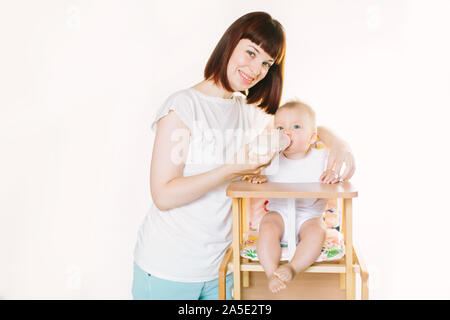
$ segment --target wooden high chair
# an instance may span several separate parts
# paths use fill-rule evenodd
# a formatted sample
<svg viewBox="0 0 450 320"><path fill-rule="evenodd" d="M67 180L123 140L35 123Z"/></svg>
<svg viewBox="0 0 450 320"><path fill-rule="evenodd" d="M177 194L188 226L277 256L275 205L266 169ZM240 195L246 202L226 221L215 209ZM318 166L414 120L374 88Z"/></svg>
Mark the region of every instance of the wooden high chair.
<svg viewBox="0 0 450 320"><path fill-rule="evenodd" d="M345 290L345 299L355 299L356 285L356 273L360 273L361 281L361 298L364 300L368 299L368 272L364 263L354 247L352 237L352 198L357 197L357 190L348 182L334 184L312 183L278 183L270 182L256 185L246 181L234 181L227 187L227 196L232 197L233 229L233 237L232 244L224 256L219 272L219 299L224 300L226 295L225 277L228 269L232 269L234 273L234 293L233 297L236 301L241 299L241 285L249 287L249 272L264 272L261 263L242 258L240 254L244 234L247 230L247 209L246 200L253 198L309 198L342 199L342 228L345 244L345 255L341 260L335 261L316 262L302 273L331 273L340 275L339 288Z"/></svg>

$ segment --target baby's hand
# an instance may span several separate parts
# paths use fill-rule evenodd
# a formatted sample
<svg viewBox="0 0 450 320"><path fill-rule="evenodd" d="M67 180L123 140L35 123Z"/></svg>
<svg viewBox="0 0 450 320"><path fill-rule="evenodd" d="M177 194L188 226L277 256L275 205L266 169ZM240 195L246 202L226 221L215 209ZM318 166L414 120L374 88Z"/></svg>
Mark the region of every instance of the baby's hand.
<svg viewBox="0 0 450 320"><path fill-rule="evenodd" d="M320 178L320 181L327 184L331 184L340 182L337 172L331 169L328 169L323 172Z"/></svg>
<svg viewBox="0 0 450 320"><path fill-rule="evenodd" d="M243 181L248 181L252 183L257 184L264 183L268 181L267 176L263 175L247 175L242 178Z"/></svg>

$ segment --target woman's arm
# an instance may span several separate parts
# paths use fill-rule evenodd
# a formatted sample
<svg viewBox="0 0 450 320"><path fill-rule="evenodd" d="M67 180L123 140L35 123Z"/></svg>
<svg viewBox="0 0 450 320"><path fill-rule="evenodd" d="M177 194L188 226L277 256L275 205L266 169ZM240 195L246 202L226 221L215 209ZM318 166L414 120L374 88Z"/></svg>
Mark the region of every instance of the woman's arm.
<svg viewBox="0 0 450 320"><path fill-rule="evenodd" d="M353 175L355 171L355 160L350 147L345 141L340 138L329 129L320 125L317 129L319 139L325 144L330 151L330 153L328 157L327 170L333 170L338 173L339 176L335 178L330 180L327 176L325 171L320 178L320 180L326 183L334 183L340 180L345 181L349 180ZM340 175L343 164L345 164L345 168L344 172Z"/></svg>
<svg viewBox="0 0 450 320"><path fill-rule="evenodd" d="M175 112L171 111L158 121L157 129L152 156L150 179L151 192L154 203L161 210L167 210L188 204L200 198L209 191L235 177L246 174L253 174L258 172L259 168L267 163L270 159L263 163L252 164L246 163L242 164L232 163L223 165L201 174L186 177L182 176L189 148L189 137L190 133L188 128L179 118ZM172 136L181 137L181 143L180 140L173 141Z"/></svg>
<svg viewBox="0 0 450 320"><path fill-rule="evenodd" d="M187 177L183 177L182 175L189 148L189 138L190 132L188 128L172 110L169 113L158 121L157 130L153 149L150 173L150 182L152 198L156 206L161 210L167 210L187 204L199 198L207 192L212 189L231 178L230 173L222 168L206 172L202 174ZM179 139L174 141L173 136Z"/></svg>

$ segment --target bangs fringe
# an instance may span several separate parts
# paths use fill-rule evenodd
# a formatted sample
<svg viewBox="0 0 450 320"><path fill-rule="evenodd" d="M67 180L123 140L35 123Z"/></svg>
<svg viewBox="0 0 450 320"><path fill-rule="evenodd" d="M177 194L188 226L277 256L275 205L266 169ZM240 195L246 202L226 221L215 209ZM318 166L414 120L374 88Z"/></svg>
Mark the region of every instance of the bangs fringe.
<svg viewBox="0 0 450 320"><path fill-rule="evenodd" d="M242 39L248 39L253 42L259 46L276 61L274 62L278 64L283 60L285 53L285 49L284 42L285 44L284 34L279 31L283 29L281 25L277 26L270 22L264 21L259 22L259 23L252 25L246 30L247 32L243 34Z"/></svg>

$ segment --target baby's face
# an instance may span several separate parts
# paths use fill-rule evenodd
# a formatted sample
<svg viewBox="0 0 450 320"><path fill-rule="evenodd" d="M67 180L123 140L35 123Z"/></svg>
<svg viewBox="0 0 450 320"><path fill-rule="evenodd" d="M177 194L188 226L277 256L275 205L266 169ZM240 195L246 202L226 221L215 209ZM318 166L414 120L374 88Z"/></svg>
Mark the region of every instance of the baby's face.
<svg viewBox="0 0 450 320"><path fill-rule="evenodd" d="M289 136L291 140L291 144L284 152L285 155L294 154L301 154L307 152L311 144L316 141L315 129L307 111L294 107L284 107L279 109L275 115L275 128L281 132Z"/></svg>

